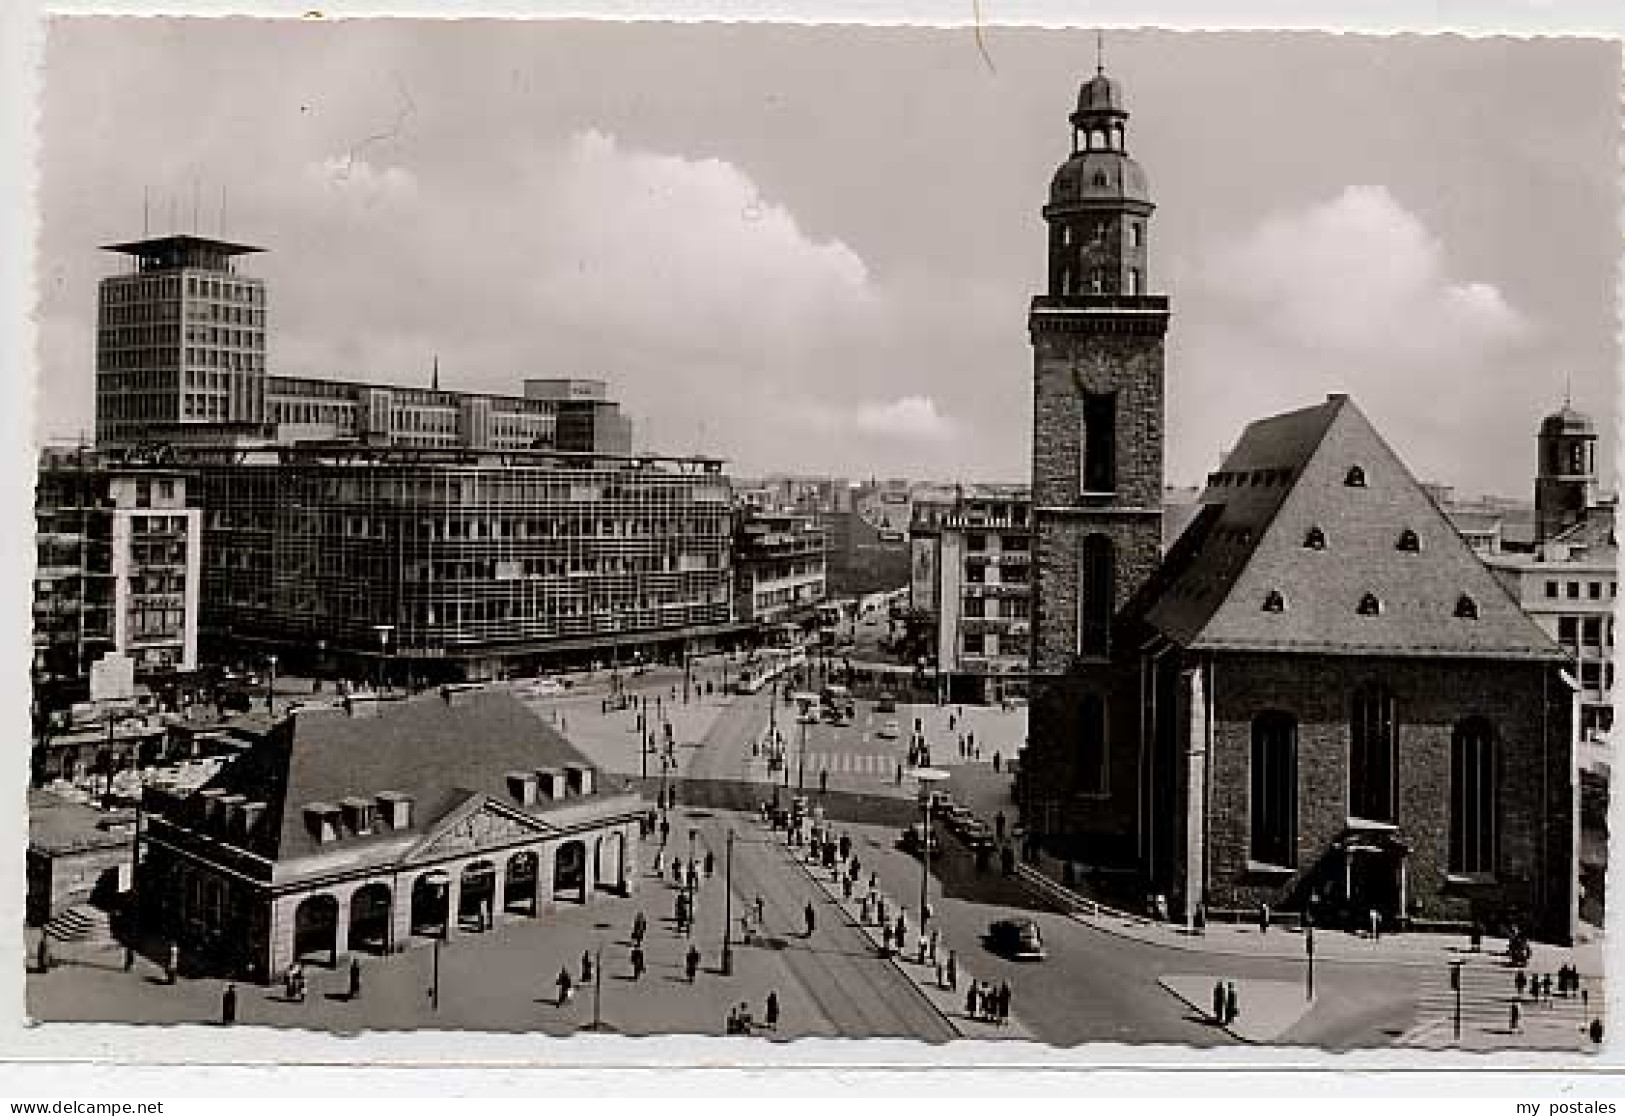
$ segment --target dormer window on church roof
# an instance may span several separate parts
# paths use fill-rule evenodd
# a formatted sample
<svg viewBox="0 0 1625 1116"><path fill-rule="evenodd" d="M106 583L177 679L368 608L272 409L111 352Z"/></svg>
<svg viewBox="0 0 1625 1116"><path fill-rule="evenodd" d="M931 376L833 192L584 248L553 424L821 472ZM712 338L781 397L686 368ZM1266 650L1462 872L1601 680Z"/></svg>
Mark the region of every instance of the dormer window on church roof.
<svg viewBox="0 0 1625 1116"><path fill-rule="evenodd" d="M1403 552L1419 552L1420 548L1419 538L1414 530L1406 529L1400 533L1396 542L1396 549Z"/></svg>
<svg viewBox="0 0 1625 1116"><path fill-rule="evenodd" d="M1462 594L1457 601L1454 614L1458 618L1477 620L1479 616L1479 611L1476 602L1470 595Z"/></svg>
<svg viewBox="0 0 1625 1116"><path fill-rule="evenodd" d="M1366 475L1362 467L1358 465L1350 466L1346 474L1344 484L1348 487L1363 488L1367 487Z"/></svg>
<svg viewBox="0 0 1625 1116"><path fill-rule="evenodd" d="M1326 538L1322 530L1317 526L1312 526L1306 535L1303 543L1304 549L1319 550L1326 550Z"/></svg>
<svg viewBox="0 0 1625 1116"><path fill-rule="evenodd" d="M1376 595L1369 592L1363 595L1357 607L1357 614L1364 616L1375 616L1381 614L1381 602Z"/></svg>

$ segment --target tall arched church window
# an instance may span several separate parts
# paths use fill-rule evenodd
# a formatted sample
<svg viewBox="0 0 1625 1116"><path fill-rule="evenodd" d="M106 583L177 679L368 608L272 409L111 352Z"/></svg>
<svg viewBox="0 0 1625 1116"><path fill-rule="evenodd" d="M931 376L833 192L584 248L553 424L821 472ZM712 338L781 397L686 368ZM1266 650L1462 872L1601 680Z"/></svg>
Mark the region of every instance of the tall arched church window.
<svg viewBox="0 0 1625 1116"><path fill-rule="evenodd" d="M1272 711L1261 714L1253 720L1251 740L1249 819L1250 825L1249 855L1252 860L1276 866L1291 867L1296 865L1297 812L1297 776L1296 765L1297 727L1295 719L1286 713Z"/></svg>
<svg viewBox="0 0 1625 1116"><path fill-rule="evenodd" d="M1080 655L1095 657L1108 655L1110 647L1110 627L1114 609L1115 557L1113 542L1104 535L1095 534L1087 537L1082 546L1078 611L1078 651Z"/></svg>
<svg viewBox="0 0 1625 1116"><path fill-rule="evenodd" d="M1453 731L1451 758L1449 858L1448 869L1451 873L1465 875L1486 875L1494 873L1496 865L1496 790L1494 732L1489 722L1478 716L1461 721Z"/></svg>
<svg viewBox="0 0 1625 1116"><path fill-rule="evenodd" d="M1349 779L1349 811L1352 816L1372 821L1393 822L1397 820L1397 736L1396 705L1393 695L1382 685L1368 684L1357 689L1353 695L1350 730Z"/></svg>
<svg viewBox="0 0 1625 1116"><path fill-rule="evenodd" d="M1114 393L1085 392L1082 402L1081 488L1087 493L1107 493L1115 491L1116 425L1116 399Z"/></svg>
<svg viewBox="0 0 1625 1116"><path fill-rule="evenodd" d="M1108 752L1106 702L1100 694L1082 694L1079 712L1077 747L1077 790L1086 794L1104 794L1108 791L1107 772L1107 760Z"/></svg>

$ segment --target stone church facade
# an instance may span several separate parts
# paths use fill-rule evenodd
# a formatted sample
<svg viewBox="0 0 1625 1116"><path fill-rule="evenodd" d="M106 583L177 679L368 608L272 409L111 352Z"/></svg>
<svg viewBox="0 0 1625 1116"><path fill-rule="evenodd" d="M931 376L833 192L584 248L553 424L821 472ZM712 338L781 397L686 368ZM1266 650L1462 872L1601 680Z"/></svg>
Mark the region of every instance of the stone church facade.
<svg viewBox="0 0 1625 1116"><path fill-rule="evenodd" d="M1034 352L1035 687L1029 744L1022 757L1019 795L1026 825L1052 853L1135 880L1146 898L1162 894L1177 917L1252 915L1261 904L1328 923L1508 928L1515 924L1565 942L1575 928L1575 689L1567 654L1534 625L1471 550L1347 396L1253 423L1204 490L1197 515L1165 555L1160 546L1167 298L1149 294L1144 252L1152 206L1144 174L1127 154L1121 88L1100 72L1083 85L1073 123L1072 154L1056 174L1044 215L1049 227L1049 290L1033 300L1029 323Z"/></svg>

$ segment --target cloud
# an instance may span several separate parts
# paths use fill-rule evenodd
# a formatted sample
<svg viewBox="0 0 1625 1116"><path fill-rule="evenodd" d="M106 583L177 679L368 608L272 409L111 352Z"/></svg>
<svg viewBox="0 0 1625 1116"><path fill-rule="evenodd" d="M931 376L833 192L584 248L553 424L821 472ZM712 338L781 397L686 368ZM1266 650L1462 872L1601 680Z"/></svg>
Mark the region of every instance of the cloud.
<svg viewBox="0 0 1625 1116"><path fill-rule="evenodd" d="M1480 282L1459 282L1449 278L1442 243L1383 186L1350 186L1334 199L1271 217L1240 238L1218 248L1202 270L1201 285L1253 316L1263 331L1284 343L1333 355L1366 356L1418 362L1491 351L1525 338L1531 327L1494 286Z"/></svg>
<svg viewBox="0 0 1625 1116"><path fill-rule="evenodd" d="M541 273L535 288L539 299L566 308L577 327L632 332L649 344L700 352L723 350L760 354L800 351L819 336L861 328L876 299L868 267L853 249L836 239L819 240L802 229L789 209L768 199L741 168L721 159L693 159L626 148L614 136L592 129L574 134L559 158L542 168L533 214Z"/></svg>
<svg viewBox="0 0 1625 1116"><path fill-rule="evenodd" d="M342 199L350 203L370 207L384 202L407 203L415 198L418 185L414 175L400 166L377 166L353 155L336 155L305 165L304 176L307 186L319 191L327 201Z"/></svg>
<svg viewBox="0 0 1625 1116"><path fill-rule="evenodd" d="M855 413L855 426L861 431L874 435L929 442L943 442L954 435L958 424L938 411L935 401L929 397L914 395L883 403L866 403L859 406Z"/></svg>

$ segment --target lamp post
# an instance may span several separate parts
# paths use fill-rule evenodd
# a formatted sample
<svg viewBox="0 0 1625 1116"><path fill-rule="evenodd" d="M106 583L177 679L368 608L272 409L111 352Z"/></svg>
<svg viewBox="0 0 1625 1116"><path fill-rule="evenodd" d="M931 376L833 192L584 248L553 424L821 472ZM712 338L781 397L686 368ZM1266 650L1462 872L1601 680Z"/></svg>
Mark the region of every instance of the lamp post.
<svg viewBox="0 0 1625 1116"><path fill-rule="evenodd" d="M1306 972L1306 999L1313 1001L1314 995L1314 959L1315 955L1314 936L1314 925L1311 920L1305 924L1305 944L1307 965Z"/></svg>
<svg viewBox="0 0 1625 1116"><path fill-rule="evenodd" d="M730 828L727 833L727 839L725 865L725 911L724 934L721 956L721 967L723 975L732 975L731 924L731 882L732 854L735 832Z"/></svg>
<svg viewBox="0 0 1625 1116"><path fill-rule="evenodd" d="M440 981L440 962L441 950L444 938L444 929L442 935L434 937L433 942L432 979L430 993L431 1009L438 1012Z"/></svg>
<svg viewBox="0 0 1625 1116"><path fill-rule="evenodd" d="M1453 960L1449 962L1451 969L1451 983L1454 995L1453 1033L1455 1041L1459 1042L1461 1037L1462 994L1461 985L1462 972L1464 964L1463 960Z"/></svg>
<svg viewBox="0 0 1625 1116"><path fill-rule="evenodd" d="M928 890L932 835L931 817L932 785L950 777L946 770L922 766L915 769L912 774L919 784L923 824L919 911L921 932L925 933L928 928L929 918Z"/></svg>

